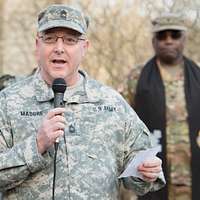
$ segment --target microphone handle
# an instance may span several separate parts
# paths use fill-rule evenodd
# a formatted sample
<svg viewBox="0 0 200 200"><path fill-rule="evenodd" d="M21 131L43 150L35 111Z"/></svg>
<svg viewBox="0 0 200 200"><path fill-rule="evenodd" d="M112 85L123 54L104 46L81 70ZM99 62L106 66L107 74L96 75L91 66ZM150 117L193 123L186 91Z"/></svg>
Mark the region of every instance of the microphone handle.
<svg viewBox="0 0 200 200"><path fill-rule="evenodd" d="M55 93L54 98L54 108L63 107L64 107L63 96L65 95L62 93ZM56 139L55 143L59 143L59 137L57 138Z"/></svg>
<svg viewBox="0 0 200 200"><path fill-rule="evenodd" d="M64 107L63 98L64 94L62 93L55 93L54 100L54 108L63 107Z"/></svg>

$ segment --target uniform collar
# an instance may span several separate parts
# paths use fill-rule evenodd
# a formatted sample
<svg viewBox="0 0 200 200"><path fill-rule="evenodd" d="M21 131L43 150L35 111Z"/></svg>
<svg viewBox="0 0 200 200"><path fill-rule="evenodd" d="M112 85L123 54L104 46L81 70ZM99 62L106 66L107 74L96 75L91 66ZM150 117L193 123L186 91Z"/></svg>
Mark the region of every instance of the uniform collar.
<svg viewBox="0 0 200 200"><path fill-rule="evenodd" d="M83 77L83 85L82 90L78 91L73 95L69 97L68 97L67 93L67 89L64 95L64 101L68 103L88 103L86 102L95 103L101 101L101 97L96 87L92 84L91 80L87 74L87 73L81 70L79 70L79 72ZM52 90L51 86L46 83L42 78L40 72L37 72L34 76L34 83L35 95L38 102L44 102L53 100L54 96L53 90Z"/></svg>

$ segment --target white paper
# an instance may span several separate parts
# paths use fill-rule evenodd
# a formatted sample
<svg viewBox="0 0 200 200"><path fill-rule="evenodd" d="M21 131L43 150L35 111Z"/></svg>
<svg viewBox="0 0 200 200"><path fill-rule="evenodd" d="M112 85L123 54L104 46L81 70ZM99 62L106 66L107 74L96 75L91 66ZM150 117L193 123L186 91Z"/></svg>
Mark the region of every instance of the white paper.
<svg viewBox="0 0 200 200"><path fill-rule="evenodd" d="M157 146L153 148L147 150L141 151L135 155L134 159L132 160L124 171L118 178L133 176L134 177L138 177L142 179L142 175L139 173L137 169L139 165L145 161L145 160L150 159L155 156L156 156L157 153L161 150L160 147L161 146Z"/></svg>

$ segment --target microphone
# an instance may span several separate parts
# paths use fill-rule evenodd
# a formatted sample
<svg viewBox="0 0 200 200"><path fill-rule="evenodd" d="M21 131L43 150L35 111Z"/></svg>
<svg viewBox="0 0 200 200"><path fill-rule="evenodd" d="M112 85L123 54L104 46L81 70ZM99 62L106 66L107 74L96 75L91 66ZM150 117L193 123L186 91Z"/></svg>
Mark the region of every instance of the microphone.
<svg viewBox="0 0 200 200"><path fill-rule="evenodd" d="M66 90L66 83L64 79L62 78L57 78L53 81L52 85L52 89L54 93L54 108L63 107L64 107L63 99L65 90ZM52 195L52 199L54 200L55 192L56 173L56 165L57 153L59 142L59 138L60 137L56 138L56 140L54 144L55 149L54 160L54 169L53 182Z"/></svg>
<svg viewBox="0 0 200 200"><path fill-rule="evenodd" d="M64 107L63 101L64 93L66 89L67 86L65 80L62 78L58 78L54 79L52 86L52 89L54 93L54 108L63 107ZM57 138L56 141L56 143L59 143L59 138Z"/></svg>

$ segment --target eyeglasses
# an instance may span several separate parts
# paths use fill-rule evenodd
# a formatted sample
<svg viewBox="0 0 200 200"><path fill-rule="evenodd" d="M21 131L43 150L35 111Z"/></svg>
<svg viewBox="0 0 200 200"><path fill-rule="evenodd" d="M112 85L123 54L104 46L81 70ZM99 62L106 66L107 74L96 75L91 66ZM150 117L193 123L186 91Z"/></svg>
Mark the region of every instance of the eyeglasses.
<svg viewBox="0 0 200 200"><path fill-rule="evenodd" d="M156 39L160 41L162 41L166 39L168 35L169 36L170 34L170 36L173 40L177 40L181 38L182 36L182 31L174 30L170 30L168 31L161 31L156 33Z"/></svg>
<svg viewBox="0 0 200 200"><path fill-rule="evenodd" d="M58 38L62 38L64 44L71 46L76 44L80 41L84 41L86 39L84 38L77 37L70 35L58 36L54 34L45 34L38 37L41 38L44 43L49 44L55 44L57 42Z"/></svg>

